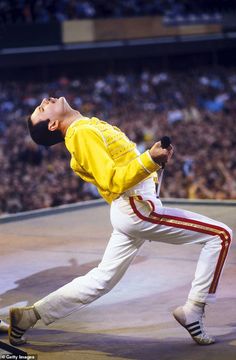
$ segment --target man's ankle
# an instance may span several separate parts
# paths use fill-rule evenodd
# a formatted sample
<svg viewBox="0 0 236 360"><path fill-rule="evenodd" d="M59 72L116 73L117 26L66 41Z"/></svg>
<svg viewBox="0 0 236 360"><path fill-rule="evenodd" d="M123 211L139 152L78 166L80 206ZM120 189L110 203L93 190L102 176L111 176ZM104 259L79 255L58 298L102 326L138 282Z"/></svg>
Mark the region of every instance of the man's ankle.
<svg viewBox="0 0 236 360"><path fill-rule="evenodd" d="M190 312L192 312L200 314L204 313L204 309L206 304L202 302L195 301L191 299L188 299L185 304L184 306L184 310L189 313Z"/></svg>
<svg viewBox="0 0 236 360"><path fill-rule="evenodd" d="M37 310L35 306L33 306L33 310L35 315L37 319L37 320L41 319L41 317Z"/></svg>

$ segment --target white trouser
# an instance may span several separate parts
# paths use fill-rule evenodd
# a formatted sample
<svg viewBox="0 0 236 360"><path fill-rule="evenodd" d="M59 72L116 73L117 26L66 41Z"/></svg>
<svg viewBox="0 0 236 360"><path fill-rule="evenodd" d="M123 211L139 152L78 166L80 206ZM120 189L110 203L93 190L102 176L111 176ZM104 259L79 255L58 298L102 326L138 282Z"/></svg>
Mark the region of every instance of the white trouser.
<svg viewBox="0 0 236 360"><path fill-rule="evenodd" d="M85 275L77 278L34 304L45 324L49 324L60 318L64 317L92 302L112 289L122 277L145 240L156 241L173 244L202 244L202 248L198 262L195 275L189 295L190 299L202 302L210 302L214 301L216 290L232 237L232 231L226 225L195 213L179 209L163 207L159 199L155 199L152 180L149 179L114 201L111 206L111 220L114 230L109 241L102 260L100 264Z"/></svg>

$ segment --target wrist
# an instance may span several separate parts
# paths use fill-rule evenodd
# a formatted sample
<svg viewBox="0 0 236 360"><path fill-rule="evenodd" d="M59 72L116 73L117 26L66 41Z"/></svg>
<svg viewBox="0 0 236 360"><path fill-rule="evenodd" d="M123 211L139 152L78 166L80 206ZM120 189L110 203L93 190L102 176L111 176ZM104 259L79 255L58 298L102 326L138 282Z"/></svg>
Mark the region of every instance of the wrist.
<svg viewBox="0 0 236 360"><path fill-rule="evenodd" d="M161 162L160 164L159 160L157 161L154 159L152 155L150 150L147 150L147 152L151 161L154 163L152 164L156 164L154 165L158 167L157 171L158 169L162 167Z"/></svg>
<svg viewBox="0 0 236 360"><path fill-rule="evenodd" d="M161 167L162 167L162 163L161 163L160 159L158 159L154 157L153 156L150 149L149 151L148 149L148 152L150 156L150 157L155 164Z"/></svg>

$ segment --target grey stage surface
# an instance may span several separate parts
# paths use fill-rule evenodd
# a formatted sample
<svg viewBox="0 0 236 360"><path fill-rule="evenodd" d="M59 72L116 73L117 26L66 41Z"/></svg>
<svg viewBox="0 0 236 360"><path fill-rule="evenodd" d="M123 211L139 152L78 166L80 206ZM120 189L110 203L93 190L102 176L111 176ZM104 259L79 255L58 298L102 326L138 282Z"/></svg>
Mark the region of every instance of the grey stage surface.
<svg viewBox="0 0 236 360"><path fill-rule="evenodd" d="M21 349L30 354L37 354L39 360L83 359L90 360L112 359L167 360L203 360L207 359L222 360L236 360L236 247L233 243L219 288L217 303L208 307L206 311L206 321L208 332L217 337L217 344L206 347L200 347L192 341L186 331L176 323L171 314L172 310L178 305L183 304L188 293L200 249L198 246L176 246L146 242L120 283L109 293L84 309L47 327L41 321L28 333L28 344ZM0 240L1 244L0 261L1 280L0 285L0 317L6 320L9 307L16 304L21 305L31 304L40 298L79 275L83 274L99 263L111 231L109 220L109 207L105 205L13 222L0 224ZM196 205L181 205L181 207L205 214L224 222L235 230L236 206ZM7 336L1 335L0 340L7 342Z"/></svg>

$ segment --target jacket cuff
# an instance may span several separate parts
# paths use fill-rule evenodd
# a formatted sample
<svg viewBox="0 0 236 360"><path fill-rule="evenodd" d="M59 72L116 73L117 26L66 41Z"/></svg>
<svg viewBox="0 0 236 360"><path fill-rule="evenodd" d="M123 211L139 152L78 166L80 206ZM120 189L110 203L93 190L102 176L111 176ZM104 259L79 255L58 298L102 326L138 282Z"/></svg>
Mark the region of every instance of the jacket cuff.
<svg viewBox="0 0 236 360"><path fill-rule="evenodd" d="M151 156L149 152L149 150L147 150L147 151L140 155L138 159L139 161L139 162L145 170L147 172L151 174L152 173L161 169L161 166L159 164L155 163Z"/></svg>

